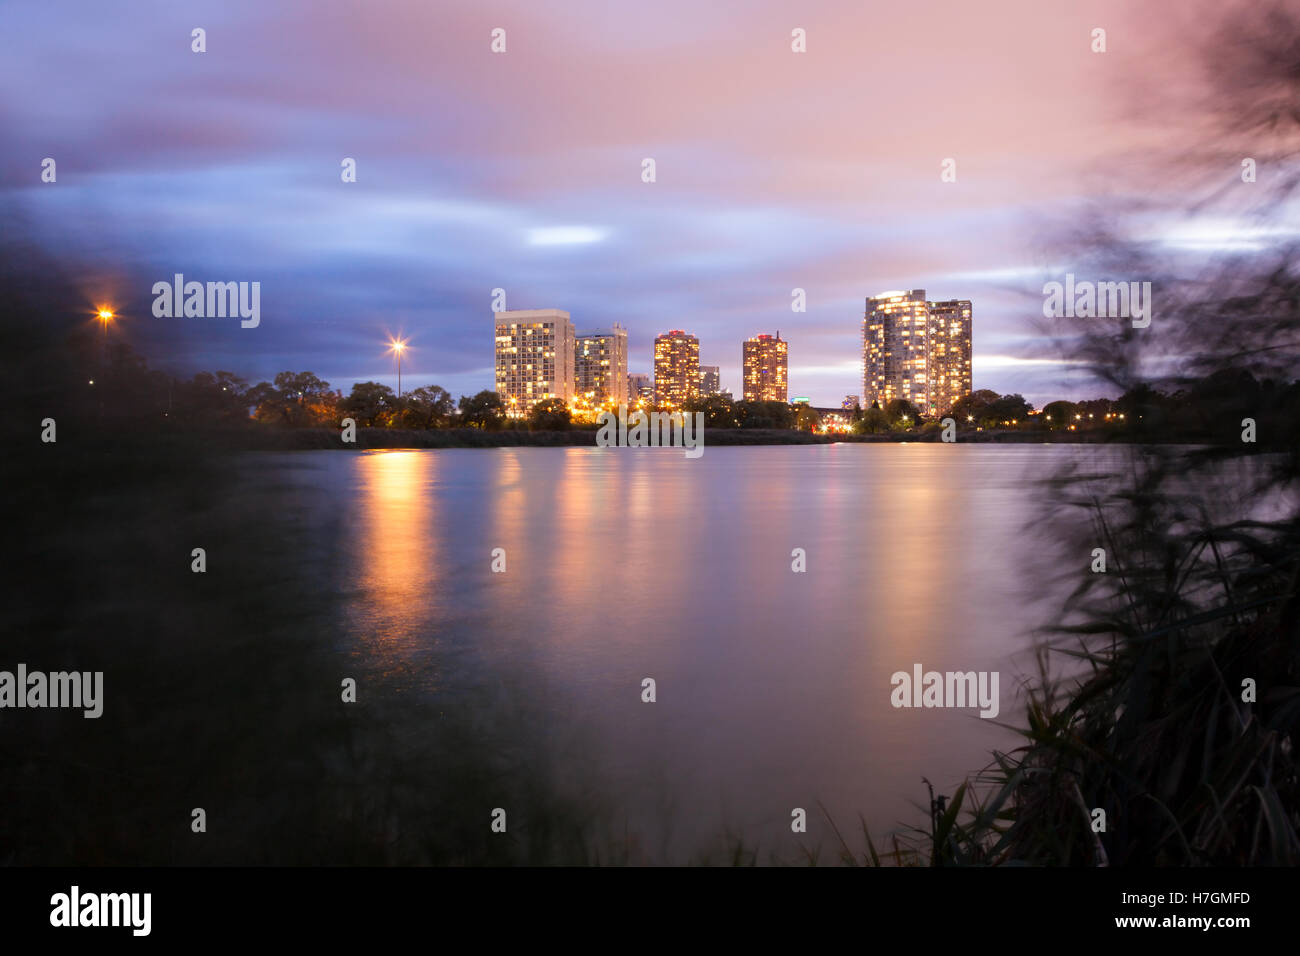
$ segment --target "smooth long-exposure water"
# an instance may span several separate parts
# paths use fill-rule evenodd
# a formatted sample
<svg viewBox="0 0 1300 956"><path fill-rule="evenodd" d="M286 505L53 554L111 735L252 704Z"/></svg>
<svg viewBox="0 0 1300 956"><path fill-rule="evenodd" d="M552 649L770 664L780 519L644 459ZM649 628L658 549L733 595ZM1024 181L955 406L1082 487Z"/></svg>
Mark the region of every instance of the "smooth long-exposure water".
<svg viewBox="0 0 1300 956"><path fill-rule="evenodd" d="M619 824L659 860L680 860L724 830L762 848L789 849L791 812L799 806L820 822L822 804L840 827L860 834L859 813L875 835L925 820L923 775L946 793L1016 736L970 709L892 707L891 674L914 669L1000 673L1000 722L1021 723L1018 679L1032 670L1031 631L1058 612L1061 595L1044 588L1060 561L1032 531L1039 501L1033 482L1053 469L1070 448L1026 445L843 444L824 446L712 447L694 461L677 449L527 448L298 453L264 458L261 468L292 461L297 477L325 493L314 499L344 515L339 570L346 639L372 694L460 696L464 688L510 674L509 695L526 695L555 756L556 786L592 787L612 807ZM655 703L642 702L644 678L655 680ZM804 549L807 572L792 571L794 549Z"/></svg>

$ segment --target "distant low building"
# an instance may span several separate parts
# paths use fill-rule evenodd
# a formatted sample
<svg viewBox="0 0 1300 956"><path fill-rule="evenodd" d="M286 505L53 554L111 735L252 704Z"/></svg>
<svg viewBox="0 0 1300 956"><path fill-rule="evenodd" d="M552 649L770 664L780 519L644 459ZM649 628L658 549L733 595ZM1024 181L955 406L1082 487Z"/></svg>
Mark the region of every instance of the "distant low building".
<svg viewBox="0 0 1300 956"><path fill-rule="evenodd" d="M861 408L861 402L860 395L845 395L840 408L845 411L851 411Z"/></svg>
<svg viewBox="0 0 1300 956"><path fill-rule="evenodd" d="M638 400L653 401L654 391L652 377L648 374L636 373L627 375L627 390L628 402L632 403Z"/></svg>

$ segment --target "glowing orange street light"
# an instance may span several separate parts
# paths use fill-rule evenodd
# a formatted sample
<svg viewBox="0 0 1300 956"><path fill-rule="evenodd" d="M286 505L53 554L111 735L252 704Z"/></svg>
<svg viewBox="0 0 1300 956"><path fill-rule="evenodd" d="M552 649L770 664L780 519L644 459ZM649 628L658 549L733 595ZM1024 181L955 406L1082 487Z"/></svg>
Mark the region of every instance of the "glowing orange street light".
<svg viewBox="0 0 1300 956"><path fill-rule="evenodd" d="M100 321L103 333L101 341L101 360L106 363L107 359L107 330L110 322L115 318L115 313L110 309L102 308L97 310L96 318Z"/></svg>
<svg viewBox="0 0 1300 956"><path fill-rule="evenodd" d="M397 363L397 384L398 382L397 396L400 400L401 394L401 357L406 348L406 341L399 339L391 339L389 345L389 350L395 354Z"/></svg>

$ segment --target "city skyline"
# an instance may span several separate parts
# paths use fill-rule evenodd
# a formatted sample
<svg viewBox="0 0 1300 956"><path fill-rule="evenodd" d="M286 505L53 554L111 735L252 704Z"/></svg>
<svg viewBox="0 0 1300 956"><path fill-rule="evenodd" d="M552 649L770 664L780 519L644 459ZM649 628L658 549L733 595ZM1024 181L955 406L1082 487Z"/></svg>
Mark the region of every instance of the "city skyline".
<svg viewBox="0 0 1300 956"><path fill-rule="evenodd" d="M655 403L677 405L697 396L734 393L722 387L720 366L701 363L698 337L677 329L656 335L650 375L631 372L627 345L628 331L615 323L613 328L574 333L569 313L556 309L495 311L496 390L513 414L525 414L535 400L558 397L571 404L575 398L590 405L634 403L648 389ZM973 307L970 299L927 301L924 288L904 292L888 291L867 297L862 326L862 404L884 406L896 398L908 399L924 414L943 412L973 390ZM740 394L744 401L790 401L789 341L776 334L758 333L743 339ZM560 366L528 364L525 377L503 378L503 368L513 368L521 340L515 335L551 335L549 324L515 333L515 321L532 322L552 316L567 327L566 338L545 338L547 349L572 339L575 365L567 374L573 384L567 391L551 382ZM543 352L542 339L529 339L525 351ZM836 407L801 395L799 399L824 408ZM554 351L545 354L553 361Z"/></svg>
<svg viewBox="0 0 1300 956"><path fill-rule="evenodd" d="M53 11L19 1L0 11L14 75L61 77L48 103L13 94L4 99L11 146L0 159L6 197L35 242L96 265L81 281L86 307L110 301L122 318L115 332L168 371L229 367L256 381L293 364L345 386L381 376L390 361L369 343L397 334L409 342L403 373L470 393L494 376L472 317L502 288L510 305L563 302L573 315L625 326L631 355L644 355L666 323L688 324L733 391L742 375L734 344L758 328L778 329L799 343L800 391L824 406L861 389L852 316L867 289L926 287L934 296L978 298L981 311L974 374L984 386L1041 401L1088 394L1030 322L1043 282L1065 272L1038 240L1108 188L1088 174L1141 144L1142 129L1122 114L1128 89L1157 70L1166 93L1193 83L1196 66L1163 46L1159 13L1105 0L1084 11L1049 11L1028 0L1002 0L992 14L952 2L930 10L833 4L805 14L760 1L738 30L727 12L690 10L685 32L673 5L635 13L632 29L612 31L603 5L583 2L546 16L510 0L495 11L512 38L506 54L490 54L490 23L472 9L407 5L389 11L379 32L354 10L323 18L293 0L279 13L239 0L209 11L207 53L190 52L188 20L174 10L141 32L93 3L59 4L71 19L52 28ZM149 315L150 286L178 272L202 280L262 282L262 324L248 330ZM862 61L862 36L927 35L950 53L885 101L872 94L910 59L901 48ZM1160 249L1227 242L1228 227L1191 235L1177 222L1151 221L1145 231ZM613 110L603 90L556 66L584 61L628 94ZM1087 46L1096 19L1121 39L1102 57ZM294 48L282 49L279 17L302 13ZM953 89L998 108L956 110ZM772 137L771 116L797 117L786 136ZM790 51L790 30L807 28L807 54ZM44 157L58 161L58 182L40 181ZM640 179L644 159L657 160L655 182ZM944 159L956 160L956 181L940 180ZM343 66L353 71L347 89L332 89ZM793 289L804 291L806 312L792 311ZM355 182L340 180L343 161L355 162ZM151 55L121 58L144 43Z"/></svg>

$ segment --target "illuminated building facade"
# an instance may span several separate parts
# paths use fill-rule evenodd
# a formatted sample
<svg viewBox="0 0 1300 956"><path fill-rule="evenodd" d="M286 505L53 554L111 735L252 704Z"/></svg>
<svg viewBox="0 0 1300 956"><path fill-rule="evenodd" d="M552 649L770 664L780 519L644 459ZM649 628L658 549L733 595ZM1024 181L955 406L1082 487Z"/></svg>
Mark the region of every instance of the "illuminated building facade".
<svg viewBox="0 0 1300 956"><path fill-rule="evenodd" d="M788 347L786 342L780 339L779 332L774 336L762 334L746 340L743 345L743 400L748 401L787 401Z"/></svg>
<svg viewBox="0 0 1300 956"><path fill-rule="evenodd" d="M495 370L496 390L511 416L525 415L535 403L552 397L571 402L575 392L575 332L568 313L561 309L499 311L495 313Z"/></svg>
<svg viewBox="0 0 1300 956"><path fill-rule="evenodd" d="M961 398L973 392L972 361L972 309L970 300L949 300L929 303L930 396L935 413L947 413Z"/></svg>
<svg viewBox="0 0 1300 956"><path fill-rule="evenodd" d="M922 414L931 415L947 412L958 399L972 391L971 350L971 301L927 302L925 290L885 292L867 299L863 323L864 406L876 402L883 409L889 401L901 398L915 404Z"/></svg>
<svg viewBox="0 0 1300 956"><path fill-rule="evenodd" d="M649 374L639 373L628 374L628 399L629 403L641 400L648 402L654 401L654 388L652 378Z"/></svg>
<svg viewBox="0 0 1300 956"><path fill-rule="evenodd" d="M624 404L628 401L627 331L616 323L611 330L598 330L576 334L575 343L575 393L584 396L595 405L611 401L617 404Z"/></svg>
<svg viewBox="0 0 1300 956"><path fill-rule="evenodd" d="M697 337L680 330L672 330L655 338L654 398L656 405L667 408L678 407L699 394L699 345Z"/></svg>
<svg viewBox="0 0 1300 956"><path fill-rule="evenodd" d="M720 392L720 366L700 366L700 382L699 393L704 396L715 395Z"/></svg>

